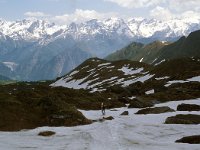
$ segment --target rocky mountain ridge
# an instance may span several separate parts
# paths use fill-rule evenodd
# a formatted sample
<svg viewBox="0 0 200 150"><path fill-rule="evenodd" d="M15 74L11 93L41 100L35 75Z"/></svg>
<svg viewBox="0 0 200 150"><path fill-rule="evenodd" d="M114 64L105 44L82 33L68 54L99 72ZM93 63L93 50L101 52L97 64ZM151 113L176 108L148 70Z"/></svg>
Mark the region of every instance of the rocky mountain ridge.
<svg viewBox="0 0 200 150"><path fill-rule="evenodd" d="M129 45L126 47L111 54L106 57L107 60L115 61L118 60L122 60L126 59L135 61L144 62L150 64L157 65L162 62L169 60L180 58L189 57L193 58L194 57L200 57L200 43L199 45L200 37L200 29L189 34L188 37L183 36L178 40L177 41L172 43L168 42L164 42L156 41L152 43L145 45L141 43L138 43L134 42Z"/></svg>
<svg viewBox="0 0 200 150"><path fill-rule="evenodd" d="M59 87L59 86L68 88L77 89L84 89L90 91L91 93L96 92L107 92L114 89L121 89L131 87L131 88L135 87L137 90L138 86L142 87L139 91L143 93L147 92L147 94L152 94L156 91L162 90L177 84L186 83L200 82L200 69L199 71L200 65L200 58L188 58L176 59L163 62L155 66L146 64L141 62L131 61L127 60L117 61L112 62L110 61L102 60L97 58L93 58L86 61L71 72L56 81L56 82L50 85L53 87ZM136 92L138 90L134 91L138 94L140 94Z"/></svg>

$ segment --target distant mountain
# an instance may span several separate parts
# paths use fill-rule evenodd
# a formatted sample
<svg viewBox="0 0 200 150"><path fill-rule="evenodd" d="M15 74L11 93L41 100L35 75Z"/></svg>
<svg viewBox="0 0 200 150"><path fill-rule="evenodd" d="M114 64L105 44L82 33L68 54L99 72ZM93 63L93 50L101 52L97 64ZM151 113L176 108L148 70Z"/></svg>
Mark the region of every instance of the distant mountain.
<svg viewBox="0 0 200 150"><path fill-rule="evenodd" d="M141 49L145 46L143 45L145 44L139 43L134 42L132 43L126 47L111 54L106 57L106 59L111 61L124 60L126 59L131 60L133 56L136 56L139 52L140 54Z"/></svg>
<svg viewBox="0 0 200 150"><path fill-rule="evenodd" d="M131 60L143 62L151 64L157 64L163 61L170 59L182 58L187 57L200 57L200 30L193 32L187 37L183 37L181 38L177 41L173 43L156 41L152 43L145 45L144 45L140 43L135 43L135 42L124 48L114 53L107 56L106 59L111 61L122 60L126 59Z"/></svg>
<svg viewBox="0 0 200 150"><path fill-rule="evenodd" d="M0 62L0 75L4 76L5 77L14 77L15 75L14 73L13 75L12 69L11 71L11 67L10 69L9 66L4 63Z"/></svg>
<svg viewBox="0 0 200 150"><path fill-rule="evenodd" d="M163 60L170 59L180 58L187 57L200 57L200 30L193 32L187 37L183 37L178 40L178 41L164 47L163 47L158 56L156 59L155 63L157 63Z"/></svg>
<svg viewBox="0 0 200 150"><path fill-rule="evenodd" d="M53 78L61 76L69 72L76 67L82 63L86 59L91 57L91 55L90 54L86 52L81 50L81 49L77 47L73 47L73 48L66 50L68 51L63 51L63 52L59 54L49 61L44 65L34 74L33 74L32 78L36 79L34 80L40 79L44 79L42 80L49 79L53 79ZM39 72L41 73L38 73ZM35 75L35 78L34 76Z"/></svg>
<svg viewBox="0 0 200 150"><path fill-rule="evenodd" d="M179 37L186 36L191 32L200 29L200 20L182 19L176 19L168 21L161 21L153 19L150 20L133 18L125 21L125 20L118 18L111 18L103 21L94 19L86 22L77 24L73 23L61 26L42 20L24 20L12 22L0 20L0 62L7 62L12 64L16 64L14 68L10 68L11 74L6 74L6 76L16 79L23 80L33 80L52 79L61 76L78 65L89 57L94 56L102 58L115 51L124 47L134 41L147 42L151 42L155 40L171 40L173 41ZM62 62L67 62L70 58L74 58L67 67L59 68L62 66ZM63 55L67 57L63 57L59 64L58 59ZM82 55L76 56L78 52L78 49ZM46 71L42 75L41 70ZM52 74L47 71L53 70ZM74 48L75 53L72 53ZM45 70L46 67L50 69Z"/></svg>
<svg viewBox="0 0 200 150"><path fill-rule="evenodd" d="M155 41L155 42L145 45L143 44L134 42L129 45L126 47L120 50L119 50L112 54L108 55L105 59L112 61L123 60L127 59L130 60L138 61L147 63L151 64L155 59L158 55L161 49L165 46L169 44L170 43L165 42Z"/></svg>
<svg viewBox="0 0 200 150"><path fill-rule="evenodd" d="M6 81L10 80L10 79L4 76L0 75L0 81Z"/></svg>

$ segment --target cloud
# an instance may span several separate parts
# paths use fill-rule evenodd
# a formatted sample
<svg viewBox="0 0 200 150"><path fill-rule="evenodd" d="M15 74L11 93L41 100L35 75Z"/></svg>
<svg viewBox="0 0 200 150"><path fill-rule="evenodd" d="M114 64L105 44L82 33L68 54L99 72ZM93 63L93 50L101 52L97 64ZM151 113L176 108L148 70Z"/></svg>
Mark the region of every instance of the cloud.
<svg viewBox="0 0 200 150"><path fill-rule="evenodd" d="M166 0L105 0L103 1L107 1L115 3L122 7L131 8L135 8L148 7L157 5L162 3Z"/></svg>
<svg viewBox="0 0 200 150"><path fill-rule="evenodd" d="M52 17L51 20L51 21L61 24L68 24L72 22L76 22L78 23L86 21L93 19L100 19L98 20L104 19L110 17L116 16L118 14L114 13L110 12L111 13L100 13L94 10L87 10L77 9L73 12L75 13L61 15Z"/></svg>
<svg viewBox="0 0 200 150"><path fill-rule="evenodd" d="M200 11L200 0L168 0L168 4L170 8L175 10L178 11L192 11L190 10L196 11Z"/></svg>
<svg viewBox="0 0 200 150"><path fill-rule="evenodd" d="M52 22L54 22L58 24L69 24L73 22L79 23L94 19L102 20L110 17L114 17L118 16L118 14L113 12L103 13L98 12L94 10L88 10L76 9L73 13L60 15L55 16L48 14L43 13L45 12L28 12L24 13L25 16L31 18L35 18L48 20Z"/></svg>
<svg viewBox="0 0 200 150"><path fill-rule="evenodd" d="M179 16L177 17L180 18L186 18L188 20L195 20L193 19L197 20L195 19L199 20L200 18L200 12L191 11L187 11L183 13Z"/></svg>
<svg viewBox="0 0 200 150"><path fill-rule="evenodd" d="M27 12L23 14L28 17L46 17L51 16L42 12Z"/></svg>
<svg viewBox="0 0 200 150"><path fill-rule="evenodd" d="M169 9L163 7L157 6L156 8L150 11L150 16L156 19L161 20L169 20L173 18L174 18L174 16L170 11Z"/></svg>

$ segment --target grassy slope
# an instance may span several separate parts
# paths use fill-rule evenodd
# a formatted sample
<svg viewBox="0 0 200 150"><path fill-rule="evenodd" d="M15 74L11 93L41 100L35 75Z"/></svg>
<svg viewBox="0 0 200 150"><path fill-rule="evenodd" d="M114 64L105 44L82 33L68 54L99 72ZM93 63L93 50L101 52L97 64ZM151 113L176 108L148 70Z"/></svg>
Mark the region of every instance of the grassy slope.
<svg viewBox="0 0 200 150"><path fill-rule="evenodd" d="M200 57L200 30L198 31L192 32L187 38L185 37L180 38L179 40L173 43L164 43L157 41L150 44L146 45L145 46L139 43L135 43L135 42L124 48L114 53L105 58L112 61L115 60L122 60L127 59L136 61L140 61L143 57L143 62L151 64L155 64L163 60L175 59L187 57Z"/></svg>
<svg viewBox="0 0 200 150"><path fill-rule="evenodd" d="M164 43L157 41L154 42L147 45L143 45L139 43L135 43L135 42L124 48L106 57L107 60L111 60L112 61L128 59L129 60L138 61L142 60L142 62L149 63L149 64L152 63L160 52L160 50L168 43Z"/></svg>

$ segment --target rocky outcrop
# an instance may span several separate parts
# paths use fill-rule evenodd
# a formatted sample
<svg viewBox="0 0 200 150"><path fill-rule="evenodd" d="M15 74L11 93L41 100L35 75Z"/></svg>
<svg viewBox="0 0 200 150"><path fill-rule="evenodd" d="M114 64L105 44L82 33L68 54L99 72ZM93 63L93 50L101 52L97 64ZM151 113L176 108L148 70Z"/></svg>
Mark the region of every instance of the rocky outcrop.
<svg viewBox="0 0 200 150"><path fill-rule="evenodd" d="M128 115L129 115L129 112L127 111L125 111L121 114L119 115L125 115L123 116Z"/></svg>
<svg viewBox="0 0 200 150"><path fill-rule="evenodd" d="M200 105L192 104L181 104L177 106L177 111L200 111Z"/></svg>
<svg viewBox="0 0 200 150"><path fill-rule="evenodd" d="M185 114L187 115L179 114L181 115L171 116L173 117L168 117L165 122L165 124L200 124L200 115L190 114Z"/></svg>
<svg viewBox="0 0 200 150"><path fill-rule="evenodd" d="M40 136L51 136L57 134L55 132L51 131L44 131L37 134Z"/></svg>
<svg viewBox="0 0 200 150"><path fill-rule="evenodd" d="M84 125L92 123L92 121L88 119L72 105L68 104L64 101L57 98L49 97L45 97L37 99L31 98L31 93L25 93L22 95L18 95L18 100L11 99L7 99L3 101L1 99L0 104L1 108L0 113L0 130L3 131L18 131L24 129L33 129L42 126L52 126L56 127L61 126L71 126ZM27 94L27 97L29 94L29 98L25 98Z"/></svg>
<svg viewBox="0 0 200 150"><path fill-rule="evenodd" d="M153 108L148 108L140 110L134 114L159 114L169 112L174 112L174 110L168 107L157 107Z"/></svg>
<svg viewBox="0 0 200 150"><path fill-rule="evenodd" d="M200 135L193 135L195 136L190 136L184 137L176 141L176 143L182 143L195 144L200 144Z"/></svg>
<svg viewBox="0 0 200 150"><path fill-rule="evenodd" d="M111 116L107 117L103 117L104 120L111 120L115 119Z"/></svg>
<svg viewBox="0 0 200 150"><path fill-rule="evenodd" d="M133 99L130 103L131 104L127 107L130 108L140 108L151 107L154 105L150 102L149 102L142 100L137 99Z"/></svg>

